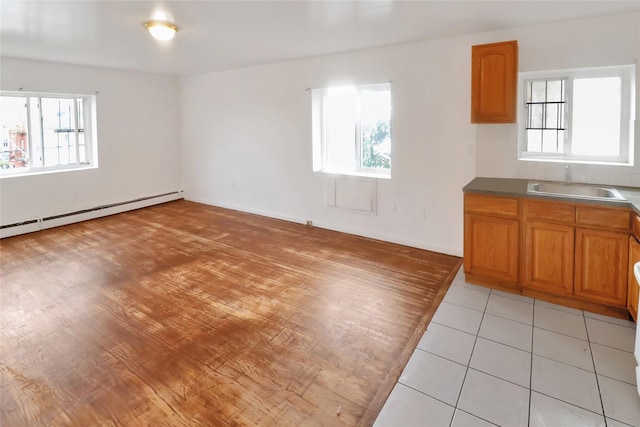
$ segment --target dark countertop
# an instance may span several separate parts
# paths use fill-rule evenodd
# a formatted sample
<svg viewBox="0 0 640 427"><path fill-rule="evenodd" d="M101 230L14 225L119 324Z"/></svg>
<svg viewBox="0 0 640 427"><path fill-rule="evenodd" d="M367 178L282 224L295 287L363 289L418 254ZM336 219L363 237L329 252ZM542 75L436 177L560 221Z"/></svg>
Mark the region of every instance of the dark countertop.
<svg viewBox="0 0 640 427"><path fill-rule="evenodd" d="M544 182L548 182L543 180L516 179L514 178L493 178L479 177L474 179L463 188L463 192L468 193L493 194L496 195L562 201L581 204L593 204L607 206L625 206L630 208L640 215L640 188L608 185L597 185L604 187L612 187L618 190L628 201L607 200L593 199L531 193L526 192L529 181Z"/></svg>

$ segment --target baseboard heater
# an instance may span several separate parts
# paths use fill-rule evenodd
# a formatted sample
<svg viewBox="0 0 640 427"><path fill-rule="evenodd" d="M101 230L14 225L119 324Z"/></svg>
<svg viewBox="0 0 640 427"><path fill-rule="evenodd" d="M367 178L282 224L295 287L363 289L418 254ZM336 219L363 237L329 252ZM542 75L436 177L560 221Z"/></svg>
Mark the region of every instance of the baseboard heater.
<svg viewBox="0 0 640 427"><path fill-rule="evenodd" d="M4 225L0 225L0 238L4 238L69 224L111 215L176 200L183 199L183 191L172 192L121 202L109 204L81 210L29 220Z"/></svg>

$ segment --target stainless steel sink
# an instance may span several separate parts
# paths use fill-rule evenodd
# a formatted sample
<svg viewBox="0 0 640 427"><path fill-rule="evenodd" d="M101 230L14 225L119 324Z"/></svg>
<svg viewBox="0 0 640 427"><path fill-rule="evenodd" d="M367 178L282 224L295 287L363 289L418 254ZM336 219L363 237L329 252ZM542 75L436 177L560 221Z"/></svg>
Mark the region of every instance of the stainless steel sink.
<svg viewBox="0 0 640 427"><path fill-rule="evenodd" d="M615 188L575 183L549 182L543 182L529 181L527 189L528 193L554 195L559 196L581 198L605 200L615 200L622 201L627 200Z"/></svg>

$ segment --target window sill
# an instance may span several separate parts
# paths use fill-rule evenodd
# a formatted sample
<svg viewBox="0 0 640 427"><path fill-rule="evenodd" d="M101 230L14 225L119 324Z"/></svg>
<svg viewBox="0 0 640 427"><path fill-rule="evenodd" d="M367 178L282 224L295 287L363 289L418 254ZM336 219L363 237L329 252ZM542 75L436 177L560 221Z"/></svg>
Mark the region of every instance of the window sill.
<svg viewBox="0 0 640 427"><path fill-rule="evenodd" d="M595 165L610 166L623 166L632 167L633 163L629 162L619 161L603 161L587 160L573 159L539 158L522 158L522 157L517 159L520 161L546 163L575 164Z"/></svg>
<svg viewBox="0 0 640 427"><path fill-rule="evenodd" d="M391 175L390 171L381 172L359 171L355 170L333 169L323 169L315 171L329 175L334 175L347 176L368 178L387 179L391 179Z"/></svg>
<svg viewBox="0 0 640 427"><path fill-rule="evenodd" d="M11 171L10 169L0 172L0 179L4 179L25 177L51 174L86 170L95 169L99 167L95 165L82 165L80 166L74 166L63 168L43 169L29 170L23 171L19 170Z"/></svg>

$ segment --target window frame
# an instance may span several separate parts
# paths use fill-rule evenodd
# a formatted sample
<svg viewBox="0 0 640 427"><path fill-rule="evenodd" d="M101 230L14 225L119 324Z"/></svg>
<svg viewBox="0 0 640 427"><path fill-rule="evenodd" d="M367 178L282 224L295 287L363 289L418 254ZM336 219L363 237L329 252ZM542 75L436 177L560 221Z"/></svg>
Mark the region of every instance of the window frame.
<svg viewBox="0 0 640 427"><path fill-rule="evenodd" d="M540 161L570 163L603 164L612 165L633 165L635 105L635 65L612 66L524 72L519 73L518 80L518 160L529 161ZM573 131L572 115L573 111L573 88L575 79L588 78L605 78L608 77L620 77L621 81L620 139L618 145L620 154L616 156L601 156L579 155L571 154ZM565 128L564 153L553 153L531 152L526 151L527 99L527 83L531 81L546 81L549 80L565 80Z"/></svg>
<svg viewBox="0 0 640 427"><path fill-rule="evenodd" d="M353 176L381 178L391 178L391 169L367 167L360 166L362 162L362 139L361 130L362 123L360 115L361 103L361 94L366 91L389 91L390 103L389 137L392 142L392 123L393 119L392 106L392 89L391 82L384 83L357 85L342 85L316 89L312 89L312 122L313 170L317 172ZM350 168L332 167L328 165L328 132L329 121L327 117L326 98L330 90L338 90L343 89L353 89L357 95L356 107L357 111L354 132L354 158L355 166Z"/></svg>
<svg viewBox="0 0 640 427"><path fill-rule="evenodd" d="M0 96L21 98L25 99L27 119L27 141L29 152L29 166L22 168L13 168L0 170L0 178L35 175L53 172L91 169L98 167L97 154L96 107L96 95L63 93L32 92L0 90ZM79 162L49 166L33 166L34 142L32 135L32 123L31 102L33 98L37 99L38 105L42 105L41 99L64 99L73 101L75 120L76 148L76 156L79 152L79 134L81 128L84 139L85 162ZM34 118L39 121L41 148L44 152L44 135L42 109L40 108L39 114ZM82 128L78 122L78 99L82 99L82 115L83 121Z"/></svg>

